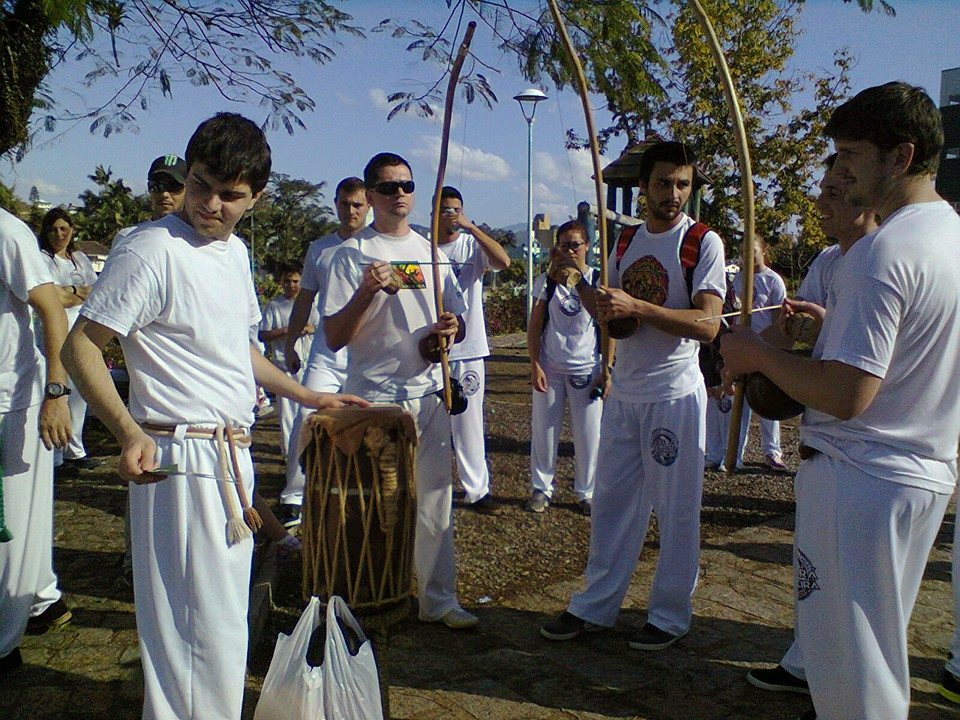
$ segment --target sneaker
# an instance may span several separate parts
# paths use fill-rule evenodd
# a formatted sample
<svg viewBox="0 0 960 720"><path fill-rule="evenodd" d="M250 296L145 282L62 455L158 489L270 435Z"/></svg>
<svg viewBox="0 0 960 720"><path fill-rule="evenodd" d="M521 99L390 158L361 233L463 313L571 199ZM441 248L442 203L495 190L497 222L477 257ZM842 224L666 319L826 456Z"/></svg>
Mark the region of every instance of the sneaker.
<svg viewBox="0 0 960 720"><path fill-rule="evenodd" d="M301 506L294 504L281 504L278 518L283 526L288 529L297 526L301 524Z"/></svg>
<svg viewBox="0 0 960 720"><path fill-rule="evenodd" d="M592 512L592 507L591 500L587 499L583 499L578 502L578 507L582 515L590 517Z"/></svg>
<svg viewBox="0 0 960 720"><path fill-rule="evenodd" d="M634 649L652 651L664 649L672 645L679 640L681 636L671 634L655 626L648 622L633 637L629 642L629 646Z"/></svg>
<svg viewBox="0 0 960 720"><path fill-rule="evenodd" d="M72 612L68 606L60 599L53 603L39 615L29 618L27 624L26 633L32 635L38 635L46 633L50 630L59 628L66 624L72 617Z"/></svg>
<svg viewBox="0 0 960 720"><path fill-rule="evenodd" d="M954 703L960 704L960 678L959 678L946 669L943 669L942 682L938 692L946 699Z"/></svg>
<svg viewBox="0 0 960 720"><path fill-rule="evenodd" d="M775 452L776 453L771 453L765 456L765 464L770 468L774 470L781 471L787 470L787 466L784 462L781 453Z"/></svg>
<svg viewBox="0 0 960 720"><path fill-rule="evenodd" d="M778 692L790 692L810 695L808 682L797 677L780 665L773 668L753 668L747 674L747 681L752 685L761 689Z"/></svg>
<svg viewBox="0 0 960 720"><path fill-rule="evenodd" d="M1 678L21 667L23 663L21 654L19 648L13 648L15 649L0 659L0 678Z"/></svg>
<svg viewBox="0 0 960 720"><path fill-rule="evenodd" d="M479 621L477 617L458 606L448 612L438 620L449 628L457 630L473 628L477 625Z"/></svg>
<svg viewBox="0 0 960 720"><path fill-rule="evenodd" d="M54 467L54 479L69 478L78 478L80 469L77 465L65 461L60 465Z"/></svg>
<svg viewBox="0 0 960 720"><path fill-rule="evenodd" d="M533 492L526 504L526 509L535 513L543 513L549 505L549 499L544 492L538 490Z"/></svg>
<svg viewBox="0 0 960 720"><path fill-rule="evenodd" d="M713 472L726 472L726 468L723 462L707 462L705 465L705 470Z"/></svg>
<svg viewBox="0 0 960 720"><path fill-rule="evenodd" d="M541 626L540 633L544 638L554 641L564 641L573 639L585 632L592 633L603 631L603 627L581 619L566 610L557 617Z"/></svg>
<svg viewBox="0 0 960 720"><path fill-rule="evenodd" d="M493 516L499 516L503 514L503 508L496 502L491 494L489 492L478 500L467 505L468 508L478 513Z"/></svg>

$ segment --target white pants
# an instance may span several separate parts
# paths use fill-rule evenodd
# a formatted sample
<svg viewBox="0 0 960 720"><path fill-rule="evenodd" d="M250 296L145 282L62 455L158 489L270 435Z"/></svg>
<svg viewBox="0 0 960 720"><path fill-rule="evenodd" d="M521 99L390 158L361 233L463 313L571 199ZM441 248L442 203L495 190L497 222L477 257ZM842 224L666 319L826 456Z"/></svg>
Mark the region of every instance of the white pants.
<svg viewBox="0 0 960 720"><path fill-rule="evenodd" d="M58 579L52 565L52 553L50 554L50 562L39 570L37 588L30 611L30 617L39 616L62 597Z"/></svg>
<svg viewBox="0 0 960 720"><path fill-rule="evenodd" d="M454 450L456 458L460 482L466 493L466 502L473 503L490 493L489 470L486 461L483 408L485 388L485 363L483 358L456 361L450 363L451 376L459 381L468 402L466 412L451 417Z"/></svg>
<svg viewBox="0 0 960 720"><path fill-rule="evenodd" d="M761 433L761 450L764 458L772 454L777 454L781 453L779 421L771 420L758 416ZM748 440L752 410L744 398L737 456L737 467L742 466L746 445Z"/></svg>
<svg viewBox="0 0 960 720"><path fill-rule="evenodd" d="M280 496L280 503L285 504L302 505L305 482L305 476L300 464L300 458L297 452L300 433L304 421L314 410L298 406L291 425L286 453L286 484ZM313 391L322 392L337 393L341 391L346 378L345 370L329 367L323 357L312 353L303 372L302 384Z"/></svg>
<svg viewBox="0 0 960 720"><path fill-rule="evenodd" d="M159 464L176 464L190 473L173 475L151 485L130 485L131 526L136 617L144 676L144 720L237 720L241 717L247 650L247 615L253 538L228 546L226 531L227 516L216 479L218 454L214 440L188 438L179 442L169 437L157 437ZM247 496L252 500L254 485L250 450L237 450ZM234 484L226 487L239 507Z"/></svg>
<svg viewBox="0 0 960 720"><path fill-rule="evenodd" d="M5 521L14 538L9 542L0 544L0 653L0 658L7 656L20 645L34 598L44 569L51 567L52 556L53 490L53 454L43 447L39 437L38 424L40 404L0 414L0 462L3 468L3 481Z"/></svg>
<svg viewBox="0 0 960 720"><path fill-rule="evenodd" d="M71 440L65 449L54 449L54 466L58 467L62 464L64 459L75 460L84 458L87 454L83 443L82 436L87 410L87 403L71 380L67 382L68 386L72 389L72 393L68 396L68 402L71 419Z"/></svg>
<svg viewBox="0 0 960 720"><path fill-rule="evenodd" d="M605 401L601 426L600 447L593 504L590 549L586 574L587 588L570 600L569 612L596 625L613 626L633 574L645 538L651 509L657 514L660 537L660 551L648 605L648 622L676 636L688 631L692 617L691 599L698 578L700 517L704 461L704 418L705 388L701 385L696 391L679 399L654 403L624 403L612 398Z"/></svg>
<svg viewBox="0 0 960 720"><path fill-rule="evenodd" d="M847 463L820 454L802 463L796 478L797 513L794 560L797 599L795 632L798 640L818 720L906 720L909 711L910 685L907 628L928 556L945 512L949 496L876 478Z"/></svg>
<svg viewBox="0 0 960 720"><path fill-rule="evenodd" d="M297 415L300 409L300 404L285 397L279 396L278 401L280 428L280 440L281 454L287 456L289 452L289 445ZM291 373L284 368L279 368L290 377L300 383L302 382L304 369L297 373Z"/></svg>
<svg viewBox="0 0 960 720"><path fill-rule="evenodd" d="M960 521L955 519L955 526L952 551L952 574L954 609L954 617L956 628L953 637L950 650L952 657L947 663L947 670L955 676L960 678Z"/></svg>
<svg viewBox="0 0 960 720"><path fill-rule="evenodd" d="M719 400L713 397L708 397L706 415L706 462L715 465L724 464L726 455L733 398L728 395ZM781 452L779 422L758 416L761 432L761 444L763 457ZM752 413L748 403L744 400L737 454L736 467L741 467L748 438Z"/></svg>
<svg viewBox="0 0 960 720"><path fill-rule="evenodd" d="M575 457L575 471L574 490L579 500L592 499L599 446L600 429L603 401L589 397L598 369L590 373L571 375L547 372L547 392L533 391L531 429L531 482L533 490L542 491L548 498L552 497L559 439L565 405L569 406Z"/></svg>
<svg viewBox="0 0 960 720"><path fill-rule="evenodd" d="M451 427L450 420L440 396L433 394L419 399L402 401L397 403L413 416L417 425L418 439L415 473L416 477L417 501L414 552L414 562L417 580L420 619L429 621L439 619L452 610L459 607L455 586L456 576L452 503Z"/></svg>

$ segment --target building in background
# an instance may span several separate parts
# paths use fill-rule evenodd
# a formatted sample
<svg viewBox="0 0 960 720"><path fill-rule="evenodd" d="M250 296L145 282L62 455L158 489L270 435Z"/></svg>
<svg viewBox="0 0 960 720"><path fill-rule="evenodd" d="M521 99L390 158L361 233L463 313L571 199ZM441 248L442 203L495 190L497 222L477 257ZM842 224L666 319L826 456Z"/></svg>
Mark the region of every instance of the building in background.
<svg viewBox="0 0 960 720"><path fill-rule="evenodd" d="M960 213L960 66L952 69L943 70L941 76L940 108L943 124L945 142L936 181L937 192L951 204Z"/></svg>

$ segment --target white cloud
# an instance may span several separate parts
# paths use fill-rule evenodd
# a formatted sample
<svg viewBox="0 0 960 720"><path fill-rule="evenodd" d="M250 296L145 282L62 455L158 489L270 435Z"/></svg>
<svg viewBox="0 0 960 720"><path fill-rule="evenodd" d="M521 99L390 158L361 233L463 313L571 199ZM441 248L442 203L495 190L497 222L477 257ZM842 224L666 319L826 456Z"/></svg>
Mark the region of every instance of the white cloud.
<svg viewBox="0 0 960 720"><path fill-rule="evenodd" d="M18 185L24 188L29 192L30 188L36 187L42 199L53 202L62 199L68 193L65 189L54 183L46 181L40 178L33 178L31 179L25 179Z"/></svg>
<svg viewBox="0 0 960 720"><path fill-rule="evenodd" d="M559 158L545 151L535 151L533 162L535 212L549 212L552 222L562 222L570 216L576 216L576 204L584 200L595 205L596 195L593 174L592 156L588 149L565 150ZM601 155L601 169L611 161Z"/></svg>
<svg viewBox="0 0 960 720"><path fill-rule="evenodd" d="M447 166L448 175L461 175L464 179L475 180L503 181L511 176L512 171L508 163L501 156L478 149L466 147L451 140L448 147ZM418 139L420 144L411 151L411 156L429 161L434 169L438 167L440 150L438 136L422 136Z"/></svg>
<svg viewBox="0 0 960 720"><path fill-rule="evenodd" d="M380 88L371 88L368 93L371 101L376 108L384 110L388 109L390 105L388 101L386 92Z"/></svg>

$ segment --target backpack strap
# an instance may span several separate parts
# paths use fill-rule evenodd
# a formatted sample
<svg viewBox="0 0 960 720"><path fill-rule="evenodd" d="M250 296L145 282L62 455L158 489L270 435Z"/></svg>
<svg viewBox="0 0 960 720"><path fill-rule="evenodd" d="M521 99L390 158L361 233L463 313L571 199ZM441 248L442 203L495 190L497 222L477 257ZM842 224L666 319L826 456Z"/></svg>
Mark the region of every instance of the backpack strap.
<svg viewBox="0 0 960 720"><path fill-rule="evenodd" d="M623 228L617 241L615 252L615 264L618 270L622 259L633 240L636 233L641 225L627 226Z"/></svg>
<svg viewBox="0 0 960 720"><path fill-rule="evenodd" d="M549 320L549 305L556 292L557 282L547 275L545 283L544 311L543 322L541 329L541 336L544 332Z"/></svg>
<svg viewBox="0 0 960 720"><path fill-rule="evenodd" d="M700 258L702 241L705 235L711 231L710 227L700 222L694 222L687 230L681 242L679 250L679 257L686 283L688 297L692 295L694 272Z"/></svg>

